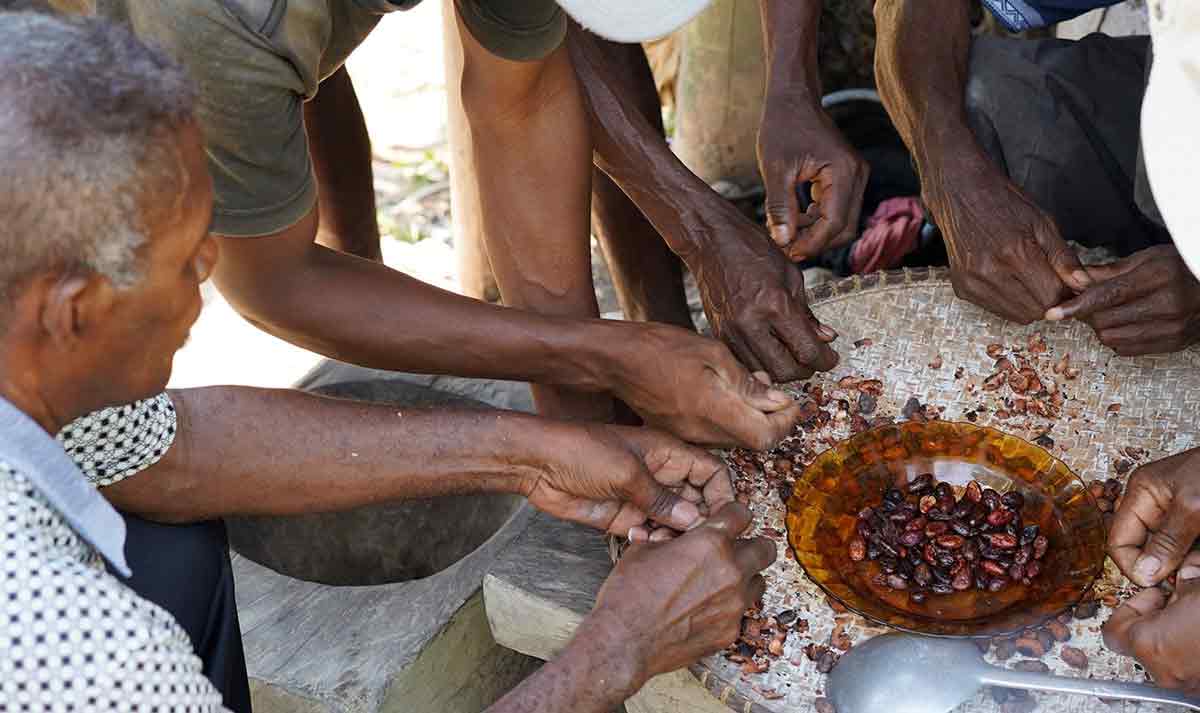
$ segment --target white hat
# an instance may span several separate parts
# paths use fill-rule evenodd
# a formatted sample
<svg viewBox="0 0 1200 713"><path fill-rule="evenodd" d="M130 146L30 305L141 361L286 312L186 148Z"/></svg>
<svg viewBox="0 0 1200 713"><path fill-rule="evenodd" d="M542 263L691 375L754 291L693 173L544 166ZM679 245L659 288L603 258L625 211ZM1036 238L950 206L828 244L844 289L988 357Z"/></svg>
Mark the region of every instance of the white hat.
<svg viewBox="0 0 1200 713"><path fill-rule="evenodd" d="M1200 202L1197 198L1197 188L1200 184L1200 128L1195 117L1200 116L1200 3L1193 0L1156 0L1151 3L1150 22L1153 39L1153 60L1150 79L1142 109L1142 143L1148 178L1157 204L1178 251L1195 274L1200 278Z"/></svg>
<svg viewBox="0 0 1200 713"><path fill-rule="evenodd" d="M626 43L642 42L659 38L671 33L691 20L710 4L711 0L558 0L559 5L583 27L600 36L610 40Z"/></svg>

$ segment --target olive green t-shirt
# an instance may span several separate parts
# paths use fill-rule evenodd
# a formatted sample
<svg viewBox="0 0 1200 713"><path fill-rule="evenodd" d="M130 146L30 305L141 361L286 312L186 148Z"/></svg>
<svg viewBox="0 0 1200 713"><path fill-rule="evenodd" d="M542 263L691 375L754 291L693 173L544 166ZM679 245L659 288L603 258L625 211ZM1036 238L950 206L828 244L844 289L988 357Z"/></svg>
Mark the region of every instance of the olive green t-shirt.
<svg viewBox="0 0 1200 713"><path fill-rule="evenodd" d="M197 117L203 129L215 188L214 233L232 236L260 236L279 232L301 219L316 203L316 187L303 122L303 103L317 94L320 82L338 69L386 13L409 9L422 0L97 0L98 14L127 23L139 37L160 47L183 64L198 87ZM465 25L480 44L501 57L520 61L540 59L559 47L566 33L566 17L553 0L454 0Z"/></svg>

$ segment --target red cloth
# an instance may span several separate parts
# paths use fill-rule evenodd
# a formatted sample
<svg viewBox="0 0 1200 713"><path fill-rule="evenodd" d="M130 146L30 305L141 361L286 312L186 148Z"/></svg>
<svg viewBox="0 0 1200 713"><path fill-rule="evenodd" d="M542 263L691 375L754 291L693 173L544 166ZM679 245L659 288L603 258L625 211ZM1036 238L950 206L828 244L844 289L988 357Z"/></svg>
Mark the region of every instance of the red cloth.
<svg viewBox="0 0 1200 713"><path fill-rule="evenodd" d="M867 222L867 228L851 249L850 266L853 272L860 274L899 267L905 256L917 248L920 231L924 221L925 213L918 197L897 197L882 202Z"/></svg>

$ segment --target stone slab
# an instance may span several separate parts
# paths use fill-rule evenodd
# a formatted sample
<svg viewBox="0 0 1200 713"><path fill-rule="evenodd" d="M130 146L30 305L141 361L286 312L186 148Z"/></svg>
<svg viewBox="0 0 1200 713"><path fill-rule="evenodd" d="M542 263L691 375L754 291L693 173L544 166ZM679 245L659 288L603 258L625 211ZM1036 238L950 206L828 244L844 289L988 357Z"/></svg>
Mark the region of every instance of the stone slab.
<svg viewBox="0 0 1200 713"><path fill-rule="evenodd" d="M257 687L265 687L264 702L269 698L294 702L288 710L306 710L310 703L323 713L352 713L417 709L396 703L412 674L420 669L420 658L439 636L450 636L449 624L467 601L478 592L483 575L501 549L524 528L532 511L523 507L493 538L456 564L431 577L393 584L362 586L330 586L287 577L240 556L233 557L237 596L249 674ZM482 661L461 665L510 671L508 663ZM422 684L431 691L448 682L435 678ZM483 642L474 646L482 657L494 648ZM476 693L461 692L464 701Z"/></svg>
<svg viewBox="0 0 1200 713"><path fill-rule="evenodd" d="M489 624L496 641L523 654L545 660L553 658L570 640L579 624L592 608L599 590L612 567L607 545L601 535L592 529L569 523L539 513L534 515L529 526L502 551L484 579L483 595ZM703 713L729 713L727 709L709 693L690 672L683 670L656 677L626 703L627 713L665 713L679 711Z"/></svg>

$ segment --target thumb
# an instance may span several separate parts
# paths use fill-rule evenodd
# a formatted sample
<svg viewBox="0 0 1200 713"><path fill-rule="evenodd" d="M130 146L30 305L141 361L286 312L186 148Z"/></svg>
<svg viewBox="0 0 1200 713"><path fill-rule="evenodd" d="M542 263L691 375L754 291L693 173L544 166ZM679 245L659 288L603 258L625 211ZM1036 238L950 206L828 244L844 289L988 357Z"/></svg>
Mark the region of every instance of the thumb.
<svg viewBox="0 0 1200 713"><path fill-rule="evenodd" d="M800 227L802 213L800 209L798 191L798 171L795 167L782 171L777 171L772 179L768 181L765 209L768 228L773 242L782 249L794 242Z"/></svg>
<svg viewBox="0 0 1200 713"><path fill-rule="evenodd" d="M1092 283L1092 279L1081 263L1076 252L1062 237L1051 219L1047 219L1035 232L1039 244L1045 254L1050 265L1061 281L1077 293L1086 290Z"/></svg>
<svg viewBox="0 0 1200 713"><path fill-rule="evenodd" d="M1148 588L1140 591L1115 610L1103 627L1103 641L1109 649L1125 655L1133 655L1132 639L1132 629L1150 619L1166 605L1167 596L1158 588Z"/></svg>
<svg viewBox="0 0 1200 713"><path fill-rule="evenodd" d="M627 496L630 502L654 521L680 531L689 530L701 522L701 514L697 506L656 481L646 469L639 464L635 476L629 486Z"/></svg>
<svg viewBox="0 0 1200 713"><path fill-rule="evenodd" d="M757 371L752 375L745 371L741 383L740 393L748 405L757 410L769 413L783 410L793 405L796 401L785 391L773 387L769 375L763 371Z"/></svg>
<svg viewBox="0 0 1200 713"><path fill-rule="evenodd" d="M1182 504L1188 501L1179 494L1175 495L1162 527L1151 534L1143 551L1134 564L1133 579L1144 586L1155 584L1163 578L1178 568L1190 551L1200 533L1200 513L1193 512Z"/></svg>

